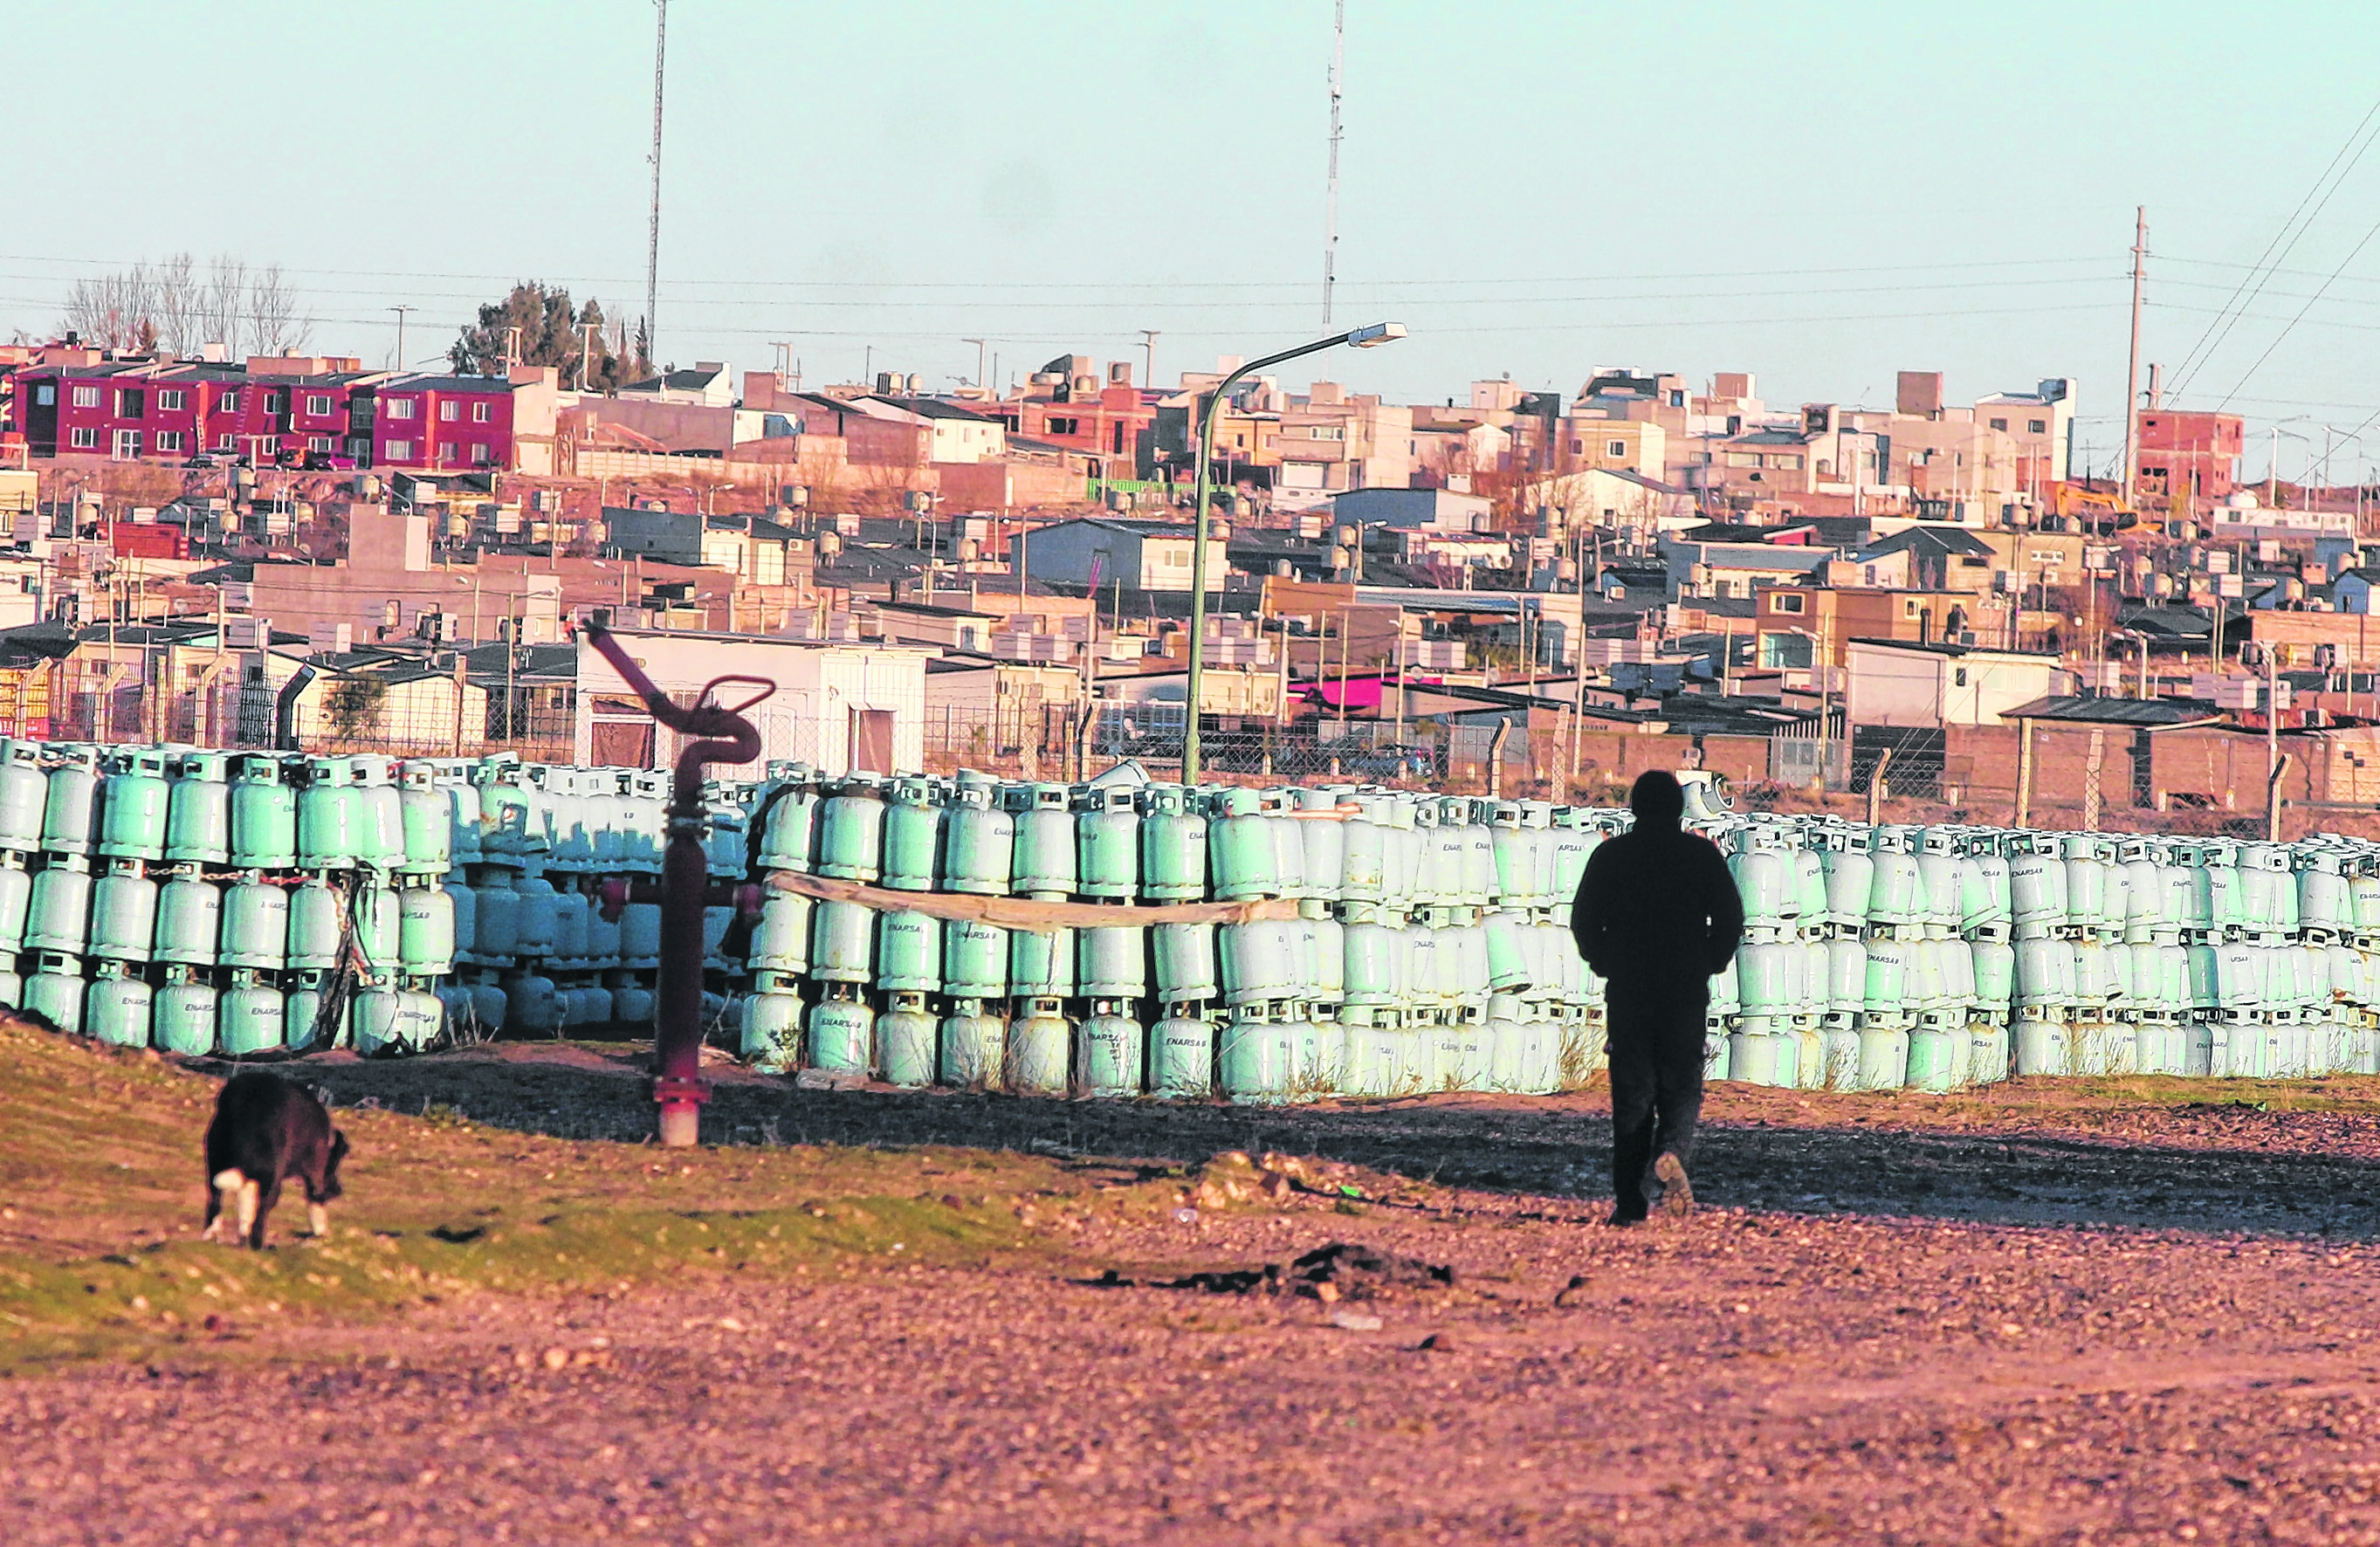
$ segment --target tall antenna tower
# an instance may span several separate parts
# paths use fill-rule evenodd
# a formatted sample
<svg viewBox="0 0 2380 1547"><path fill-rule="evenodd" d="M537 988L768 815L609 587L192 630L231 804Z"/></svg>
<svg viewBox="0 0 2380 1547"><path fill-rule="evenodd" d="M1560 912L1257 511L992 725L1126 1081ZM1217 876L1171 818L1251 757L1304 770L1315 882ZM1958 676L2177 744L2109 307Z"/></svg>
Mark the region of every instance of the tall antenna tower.
<svg viewBox="0 0 2380 1547"><path fill-rule="evenodd" d="M658 354L654 317L657 308L658 247L661 214L661 187L664 70L667 0L655 0L657 16L652 141L650 158L651 176L645 331L648 355Z"/></svg>
<svg viewBox="0 0 2380 1547"><path fill-rule="evenodd" d="M1345 0L1334 0L1334 45L1329 80L1330 112L1322 323L1326 333L1330 326L1335 276L1335 255L1338 239L1337 217L1340 146L1342 133L1342 112Z"/></svg>

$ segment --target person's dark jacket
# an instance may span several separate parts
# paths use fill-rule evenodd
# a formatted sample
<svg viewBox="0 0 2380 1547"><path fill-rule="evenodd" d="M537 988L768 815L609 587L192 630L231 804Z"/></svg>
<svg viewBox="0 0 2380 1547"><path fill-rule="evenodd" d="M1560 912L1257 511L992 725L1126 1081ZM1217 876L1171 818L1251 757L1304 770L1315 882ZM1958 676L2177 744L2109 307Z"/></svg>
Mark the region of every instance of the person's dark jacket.
<svg viewBox="0 0 2380 1547"><path fill-rule="evenodd" d="M1645 793L1641 786L1631 798L1638 814L1633 830L1605 841L1591 857L1574 900L1571 927L1581 956L1597 974L1626 989L1692 983L1694 987L1727 966L1741 941L1744 925L1740 896L1722 856L1706 838L1682 831L1678 810L1655 790L1650 812L1637 798Z"/></svg>

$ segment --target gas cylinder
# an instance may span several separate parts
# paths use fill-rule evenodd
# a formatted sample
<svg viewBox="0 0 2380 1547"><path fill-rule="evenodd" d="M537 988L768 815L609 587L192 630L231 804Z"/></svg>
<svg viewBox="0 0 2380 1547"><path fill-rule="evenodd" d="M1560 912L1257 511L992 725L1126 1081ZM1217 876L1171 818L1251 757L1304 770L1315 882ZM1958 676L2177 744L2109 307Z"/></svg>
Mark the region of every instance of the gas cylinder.
<svg viewBox="0 0 2380 1547"><path fill-rule="evenodd" d="M27 931L33 878L24 867L24 857L16 851L0 851L0 968L13 969L13 963L7 959L22 950Z"/></svg>
<svg viewBox="0 0 2380 1547"><path fill-rule="evenodd" d="M1016 1093L1065 1094L1072 1061L1073 1027L1063 1015L1062 1000L1054 996L1036 995L1019 999L1020 1015L1009 1025L1002 1079L1003 1088Z"/></svg>
<svg viewBox="0 0 2380 1547"><path fill-rule="evenodd" d="M622 907L620 921L620 957L623 966L638 968L650 968L658 966L661 947L661 908L656 901L630 901Z"/></svg>
<svg viewBox="0 0 2380 1547"><path fill-rule="evenodd" d="M81 1027L100 1041L119 1046L140 1047L151 1044L152 990L144 981L125 975L122 965L105 961L99 963L86 993L80 979L51 974L46 964L28 982L28 1007L59 1019L51 1007L53 1000L73 993L83 995L79 1017ZM171 1051L201 1054L212 1050L212 1027L204 1047L178 1046ZM61 1029L77 1029L61 1020Z"/></svg>
<svg viewBox="0 0 2380 1547"><path fill-rule="evenodd" d="M1014 814L1015 834L1012 853L1012 890L1020 895L1062 898L1072 895L1076 882L1075 833L1065 787L1055 784L1038 784L1010 788L1006 796Z"/></svg>
<svg viewBox="0 0 2380 1547"><path fill-rule="evenodd" d="M787 892L771 891L764 900L759 920L752 932L747 965L753 970L795 975L808 971L809 957L808 944L813 922L813 904L809 898Z"/></svg>
<svg viewBox="0 0 2380 1547"><path fill-rule="evenodd" d="M1196 900L1204 896L1211 826L1196 792L1171 786L1149 786L1138 792L1141 894L1150 901Z"/></svg>
<svg viewBox="0 0 2380 1547"><path fill-rule="evenodd" d="M168 1051L201 1055L213 1050L217 1031L218 994L213 986L193 981L187 967L167 968L167 982L154 993L152 1004L152 1039L155 1046Z"/></svg>
<svg viewBox="0 0 2380 1547"><path fill-rule="evenodd" d="M1215 926L1201 924L1160 924L1150 932L1158 998L1169 1005L1210 1000L1219 993Z"/></svg>
<svg viewBox="0 0 2380 1547"><path fill-rule="evenodd" d="M401 918L396 895L382 885L358 885L352 897L350 914L355 944L374 973L384 977L397 968L401 939Z"/></svg>
<svg viewBox="0 0 2380 1547"><path fill-rule="evenodd" d="M937 992L941 989L941 920L931 916L913 911L890 911L878 916L875 985L883 991L919 993Z"/></svg>
<svg viewBox="0 0 2380 1547"><path fill-rule="evenodd" d="M411 976L439 977L452 970L455 951L456 924L452 897L443 888L409 888L397 894L399 926L397 962L400 970Z"/></svg>
<svg viewBox="0 0 2380 1547"><path fill-rule="evenodd" d="M99 826L94 851L100 858L154 861L162 859L165 843L170 793L163 752L141 750L120 756L102 786Z"/></svg>
<svg viewBox="0 0 2380 1547"><path fill-rule="evenodd" d="M48 783L42 769L42 745L33 740L11 737L0 742L0 852L26 855L40 850L44 810L48 795Z"/></svg>
<svg viewBox="0 0 2380 1547"><path fill-rule="evenodd" d="M516 953L524 957L545 957L552 955L556 942L555 889L542 875L526 874L514 883L513 890L518 895Z"/></svg>
<svg viewBox="0 0 2380 1547"><path fill-rule="evenodd" d="M790 1073L801 1066L803 1005L798 995L791 992L766 991L754 993L747 1004L739 1038L740 1056L762 1073Z"/></svg>
<svg viewBox="0 0 2380 1547"><path fill-rule="evenodd" d="M842 783L823 806L819 819L818 873L832 877L874 883L880 872L885 806L874 777L856 774Z"/></svg>
<svg viewBox="0 0 2380 1547"><path fill-rule="evenodd" d="M46 853L82 856L90 854L99 822L99 778L96 751L83 746L53 749L58 762L48 771L40 847Z"/></svg>
<svg viewBox="0 0 2380 1547"><path fill-rule="evenodd" d="M1147 992L1147 932L1139 928L1121 927L1089 928L1076 932L1077 962L1076 980L1079 993L1094 999L1137 1000Z"/></svg>
<svg viewBox="0 0 2380 1547"><path fill-rule="evenodd" d="M164 858L169 862L222 865L229 862L229 787L225 780L229 759L218 752L186 753L176 761L169 791Z"/></svg>
<svg viewBox="0 0 2380 1547"><path fill-rule="evenodd" d="M398 796L403 857L397 871L407 876L443 877L455 863L452 803L445 792L437 786L433 765L417 761L405 763L401 769Z"/></svg>
<svg viewBox="0 0 2380 1547"><path fill-rule="evenodd" d="M506 1019L511 1028L521 1032L553 1034L561 1028L562 1006L557 987L552 980L533 968L512 972L502 981L506 998Z"/></svg>
<svg viewBox="0 0 2380 1547"><path fill-rule="evenodd" d="M91 941L91 870L79 855L60 855L34 873L24 912L24 947L28 950L43 950L79 957Z"/></svg>
<svg viewBox="0 0 2380 1547"><path fill-rule="evenodd" d="M350 762L345 758L317 757L307 760L308 783L298 796L298 864L309 870L346 869L357 865L361 821L361 792L354 784Z"/></svg>
<svg viewBox="0 0 2380 1547"><path fill-rule="evenodd" d="M924 993L892 993L888 1010L875 1017L876 1064L886 1082L904 1089L922 1089L935 1083L939 1022L927 1009Z"/></svg>
<svg viewBox="0 0 2380 1547"><path fill-rule="evenodd" d="M327 970L338 966L346 914L338 894L318 878L311 878L287 893L286 965L292 970Z"/></svg>
<svg viewBox="0 0 2380 1547"><path fill-rule="evenodd" d="M1271 822L1262 812L1259 793L1240 787L1222 791L1219 804L1220 819L1210 819L1208 834L1215 898L1228 902L1281 895L1280 858Z"/></svg>
<svg viewBox="0 0 2380 1547"><path fill-rule="evenodd" d="M407 858L402 793L392 781L390 759L376 755L358 755L347 759L348 775L354 793L354 835L358 863L386 876L406 865Z"/></svg>
<svg viewBox="0 0 2380 1547"><path fill-rule="evenodd" d="M790 762L771 762L768 767L769 781L763 789L760 864L764 870L807 872L812 864L816 812L820 800L808 765Z"/></svg>
<svg viewBox="0 0 2380 1547"><path fill-rule="evenodd" d="M1094 1013L1084 1020L1078 1036L1074 1084L1079 1094L1097 1097L1129 1097L1140 1094L1145 1063L1145 1030L1139 1022L1126 1014L1119 1001L1095 997Z"/></svg>
<svg viewBox="0 0 2380 1547"><path fill-rule="evenodd" d="M1010 932L1009 994L1014 998L1066 998L1075 995L1075 946L1073 930L1038 932L1018 930Z"/></svg>
<svg viewBox="0 0 2380 1547"><path fill-rule="evenodd" d="M297 864L297 792L283 782L280 761L265 754L250 754L240 759L228 799L230 863L243 870L271 871L290 869Z"/></svg>
<svg viewBox="0 0 2380 1547"><path fill-rule="evenodd" d="M883 817L881 885L893 890L927 892L934 889L943 816L934 786L927 779L913 777L897 780L892 787L892 798Z"/></svg>
<svg viewBox="0 0 2380 1547"><path fill-rule="evenodd" d="M282 990L259 983L253 972L235 972L232 984L218 998L216 1040L225 1054L237 1056L283 1047L286 1039L286 1003Z"/></svg>
<svg viewBox="0 0 2380 1547"><path fill-rule="evenodd" d="M154 939L154 960L204 968L215 966L220 958L219 936L222 923L223 891L214 883L199 879L192 871L176 872L157 890Z"/></svg>
<svg viewBox="0 0 2380 1547"><path fill-rule="evenodd" d="M1093 787L1083 792L1075 820L1077 890L1085 898L1123 901L1134 896L1139 883L1140 820L1134 808L1134 791L1120 787Z"/></svg>
<svg viewBox="0 0 2380 1547"><path fill-rule="evenodd" d="M820 981L861 984L869 981L875 919L872 911L860 904L833 901L819 904L815 909L811 953L812 975Z"/></svg>
<svg viewBox="0 0 2380 1547"><path fill-rule="evenodd" d="M954 996L951 1014L943 1019L939 1031L941 1083L949 1086L971 1089L997 1089L1005 1059L1007 1022L976 995ZM955 935L958 925L948 932Z"/></svg>
<svg viewBox="0 0 2380 1547"><path fill-rule="evenodd" d="M1291 1096L1297 1069L1299 1040L1293 1024L1264 1018L1258 1009L1256 1019L1237 1014L1224 1025L1218 1040L1217 1065L1220 1092L1232 1102L1265 1103L1285 1101Z"/></svg>
<svg viewBox="0 0 2380 1547"><path fill-rule="evenodd" d="M1008 894L1015 836L1015 818L996 800L997 790L979 777L963 774L952 793L946 818L941 877L943 890L972 895L1003 895Z"/></svg>
<svg viewBox="0 0 2380 1547"><path fill-rule="evenodd" d="M97 878L91 886L90 955L130 962L150 961L153 946L158 887L145 877L137 863L124 864Z"/></svg>

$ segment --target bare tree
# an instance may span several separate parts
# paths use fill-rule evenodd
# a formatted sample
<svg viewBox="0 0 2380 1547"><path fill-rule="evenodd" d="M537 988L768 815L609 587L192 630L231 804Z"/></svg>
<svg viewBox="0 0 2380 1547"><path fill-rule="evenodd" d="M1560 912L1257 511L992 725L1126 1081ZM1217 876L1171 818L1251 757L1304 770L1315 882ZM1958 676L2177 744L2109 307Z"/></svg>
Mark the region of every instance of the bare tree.
<svg viewBox="0 0 2380 1547"><path fill-rule="evenodd" d="M244 309L243 301L248 286L247 267L244 261L221 253L212 262L203 298L205 341L222 344L228 357L238 358L245 353Z"/></svg>
<svg viewBox="0 0 2380 1547"><path fill-rule="evenodd" d="M128 270L74 282L67 301L65 325L90 343L113 351L134 348L153 327L153 299L151 272L145 263L137 263Z"/></svg>
<svg viewBox="0 0 2380 1547"><path fill-rule="evenodd" d="M311 336L311 318L299 315L297 293L277 263L258 271L250 280L248 292L247 318L256 350L264 355L290 355L304 349Z"/></svg>
<svg viewBox="0 0 2380 1547"><path fill-rule="evenodd" d="M152 270L153 321L160 346L170 354L180 356L195 352L204 342L200 322L201 287L191 255L187 250L168 257Z"/></svg>

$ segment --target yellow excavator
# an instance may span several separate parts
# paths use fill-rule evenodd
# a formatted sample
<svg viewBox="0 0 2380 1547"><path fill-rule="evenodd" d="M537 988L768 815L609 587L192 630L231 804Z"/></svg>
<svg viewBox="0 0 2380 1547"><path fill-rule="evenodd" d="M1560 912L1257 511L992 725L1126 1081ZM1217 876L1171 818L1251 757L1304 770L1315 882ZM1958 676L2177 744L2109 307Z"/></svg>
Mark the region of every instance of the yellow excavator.
<svg viewBox="0 0 2380 1547"><path fill-rule="evenodd" d="M2053 486L2053 511L2075 524L2076 529L2107 536L2143 525L2141 515L2125 505L2119 493L2095 491L2068 481Z"/></svg>

